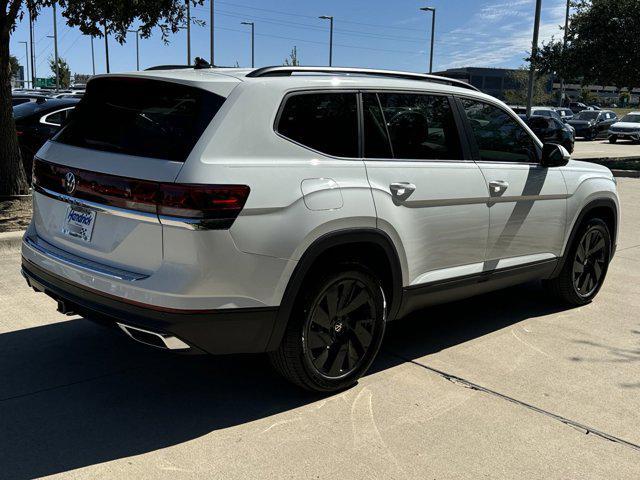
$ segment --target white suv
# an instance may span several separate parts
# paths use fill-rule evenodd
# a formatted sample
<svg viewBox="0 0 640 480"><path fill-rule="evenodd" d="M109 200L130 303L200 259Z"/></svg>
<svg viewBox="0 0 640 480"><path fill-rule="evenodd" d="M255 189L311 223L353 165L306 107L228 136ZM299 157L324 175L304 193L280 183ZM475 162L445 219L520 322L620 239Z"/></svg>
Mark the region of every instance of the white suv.
<svg viewBox="0 0 640 480"><path fill-rule="evenodd" d="M23 242L23 272L30 286L56 299L60 310L120 328L135 340L169 350L212 353L268 352L276 369L307 390L333 391L352 385L367 370L378 352L387 323L423 307L541 278L565 301L577 306L591 301L600 289L615 248L620 211L614 178L608 168L570 160L563 147L543 144L505 104L457 80L401 72L301 67L268 67L259 69L174 69L94 77L67 126L37 153L34 168L34 216Z"/></svg>

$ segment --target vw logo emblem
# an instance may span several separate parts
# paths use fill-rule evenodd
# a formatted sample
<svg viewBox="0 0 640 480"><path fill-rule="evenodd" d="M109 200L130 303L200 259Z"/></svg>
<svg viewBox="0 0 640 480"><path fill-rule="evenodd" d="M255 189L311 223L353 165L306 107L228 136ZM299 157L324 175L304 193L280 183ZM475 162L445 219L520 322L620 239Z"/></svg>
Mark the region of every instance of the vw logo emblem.
<svg viewBox="0 0 640 480"><path fill-rule="evenodd" d="M64 188L67 194L71 194L75 191L76 187L76 180L75 175L71 172L67 172L64 178Z"/></svg>

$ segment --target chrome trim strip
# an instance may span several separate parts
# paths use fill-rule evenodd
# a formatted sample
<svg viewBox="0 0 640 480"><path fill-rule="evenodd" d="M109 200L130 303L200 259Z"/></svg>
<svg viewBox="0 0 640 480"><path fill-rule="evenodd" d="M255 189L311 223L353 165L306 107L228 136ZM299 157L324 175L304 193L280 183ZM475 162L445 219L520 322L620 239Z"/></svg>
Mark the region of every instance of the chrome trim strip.
<svg viewBox="0 0 640 480"><path fill-rule="evenodd" d="M194 231L199 230L208 230L227 229L232 221L231 219L211 219L191 218L179 217L164 215L160 215L158 216L160 223L164 226L170 226Z"/></svg>
<svg viewBox="0 0 640 480"><path fill-rule="evenodd" d="M73 255L52 245L36 235L35 239L26 235L23 240L24 244L38 253L68 266L82 270L86 272L100 275L113 279L132 282L148 278L148 275L132 272L121 269L100 264L96 262Z"/></svg>
<svg viewBox="0 0 640 480"><path fill-rule="evenodd" d="M131 338L136 341L156 348L161 348L156 345L143 341L133 335L129 330L137 331L158 337L164 344L167 349L172 350L179 350L190 349L190 346L175 336L167 335L120 323L119 321L115 323Z"/></svg>
<svg viewBox="0 0 640 480"><path fill-rule="evenodd" d="M99 213L123 217L135 220L159 224L159 220L156 213L141 212L109 206L86 200L73 197L35 185L34 190L39 193L54 199L74 205L91 209Z"/></svg>

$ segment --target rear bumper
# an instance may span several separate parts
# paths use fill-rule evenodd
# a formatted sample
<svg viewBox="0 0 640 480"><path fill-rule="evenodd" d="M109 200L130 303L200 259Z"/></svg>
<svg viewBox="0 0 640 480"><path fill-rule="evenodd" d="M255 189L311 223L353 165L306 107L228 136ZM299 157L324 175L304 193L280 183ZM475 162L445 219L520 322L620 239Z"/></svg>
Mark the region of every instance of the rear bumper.
<svg viewBox="0 0 640 480"><path fill-rule="evenodd" d="M90 320L114 326L121 324L177 338L191 347L190 351L199 351L213 354L250 353L264 352L271 336L278 311L278 307L241 308L213 310L181 310L158 307L111 296L91 289L50 273L23 257L22 262L22 272L30 286L37 290L42 291L74 312Z"/></svg>

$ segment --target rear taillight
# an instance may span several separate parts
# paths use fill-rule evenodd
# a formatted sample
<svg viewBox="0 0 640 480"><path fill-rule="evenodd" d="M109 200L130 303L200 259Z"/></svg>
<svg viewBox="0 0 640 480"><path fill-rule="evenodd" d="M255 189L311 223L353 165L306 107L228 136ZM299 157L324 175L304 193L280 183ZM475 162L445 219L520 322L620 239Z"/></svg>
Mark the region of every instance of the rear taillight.
<svg viewBox="0 0 640 480"><path fill-rule="evenodd" d="M33 171L34 187L39 191L46 194L52 192L108 206L160 215L161 221L184 223L212 229L227 229L232 225L244 206L251 189L244 185L216 185L182 184L155 182L99 173L52 164L35 158ZM70 192L65 177L70 171L74 176L75 188Z"/></svg>

